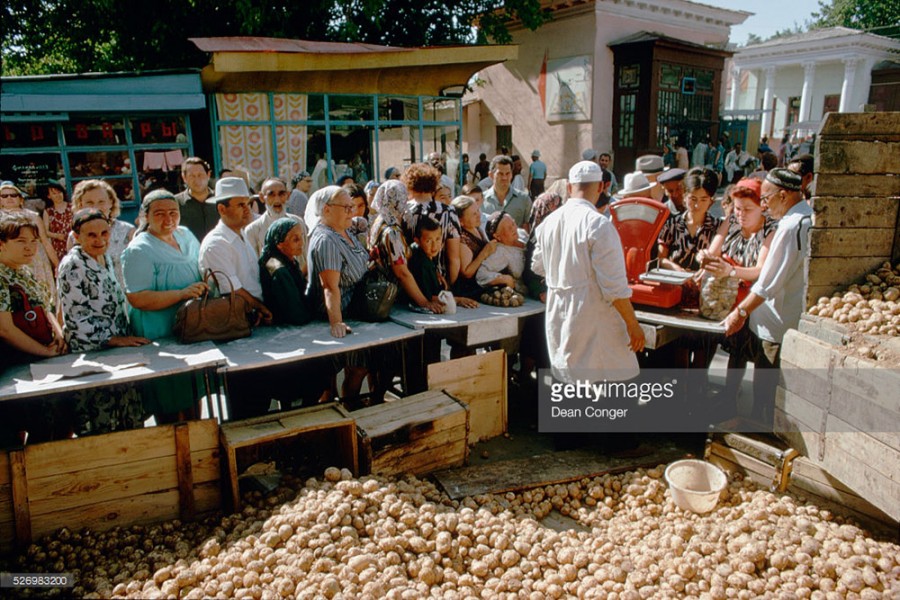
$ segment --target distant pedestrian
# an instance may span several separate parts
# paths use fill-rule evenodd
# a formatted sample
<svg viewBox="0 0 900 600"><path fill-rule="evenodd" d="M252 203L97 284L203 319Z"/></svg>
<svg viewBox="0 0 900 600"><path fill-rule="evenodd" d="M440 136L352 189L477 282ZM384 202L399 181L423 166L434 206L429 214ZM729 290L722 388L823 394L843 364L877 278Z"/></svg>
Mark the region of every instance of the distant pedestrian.
<svg viewBox="0 0 900 600"><path fill-rule="evenodd" d="M547 167L545 163L540 160L541 155L540 150L536 149L531 154L532 163L529 167L529 191L533 199L545 191L545 182L547 171Z"/></svg>

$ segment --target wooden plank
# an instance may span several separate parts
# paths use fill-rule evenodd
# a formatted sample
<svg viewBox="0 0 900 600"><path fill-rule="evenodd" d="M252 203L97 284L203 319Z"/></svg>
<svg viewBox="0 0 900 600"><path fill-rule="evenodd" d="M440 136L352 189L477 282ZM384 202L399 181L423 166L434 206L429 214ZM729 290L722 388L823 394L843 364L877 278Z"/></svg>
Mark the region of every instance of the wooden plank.
<svg viewBox="0 0 900 600"><path fill-rule="evenodd" d="M9 555L14 550L15 544L15 524L11 521L2 521L0 524L0 553Z"/></svg>
<svg viewBox="0 0 900 600"><path fill-rule="evenodd" d="M891 227L895 220L900 206L900 200L886 196L874 197L845 197L825 196L820 194L814 197L811 202L813 210L813 228L878 228Z"/></svg>
<svg viewBox="0 0 900 600"><path fill-rule="evenodd" d="M745 475L757 475L754 480L770 489L779 489L782 481L781 470L775 466L721 444L714 442L709 445L709 461L714 462L718 457L729 472L736 472Z"/></svg>
<svg viewBox="0 0 900 600"><path fill-rule="evenodd" d="M900 173L900 141L883 141L877 140L855 141L834 139L820 145L815 155L815 173L825 173L892 174Z"/></svg>
<svg viewBox="0 0 900 600"><path fill-rule="evenodd" d="M12 491L12 483L7 483L0 486L0 521L13 521L14 517Z"/></svg>
<svg viewBox="0 0 900 600"><path fill-rule="evenodd" d="M155 459L174 455L174 446L172 442L172 426L154 427L106 434L26 446L25 451L29 467L29 477L35 479L50 475L57 475L96 468L120 465L127 462Z"/></svg>
<svg viewBox="0 0 900 600"><path fill-rule="evenodd" d="M390 461L384 461L377 457L373 462L372 473L386 475L401 475L406 474L421 475L444 469L461 466L465 463L466 447L465 434L462 432L452 440L445 441L441 448L435 448L428 452L414 452L409 454L393 453Z"/></svg>
<svg viewBox="0 0 900 600"><path fill-rule="evenodd" d="M865 197L886 198L900 196L900 177L887 177L883 175L823 173L817 171L815 178L815 194L823 196L846 197Z"/></svg>
<svg viewBox="0 0 900 600"><path fill-rule="evenodd" d="M179 498L179 514L181 519L191 519L195 512L195 505L193 491L194 484L193 479L190 438L189 429L187 423L180 423L174 426L175 460Z"/></svg>
<svg viewBox="0 0 900 600"><path fill-rule="evenodd" d="M442 392L428 397L425 393L397 401L362 409L354 413L357 427L363 429L369 437L375 440L381 436L391 434L399 429L413 430L448 418L465 419L466 408ZM452 425L457 421L447 421Z"/></svg>
<svg viewBox="0 0 900 600"><path fill-rule="evenodd" d="M737 474L752 481L764 489L773 490L773 480L771 474L765 474L747 469L720 456L716 455L710 455L707 459L709 462L721 468L729 475Z"/></svg>
<svg viewBox="0 0 900 600"><path fill-rule="evenodd" d="M8 451L0 450L0 485L10 484L11 478L9 454Z"/></svg>
<svg viewBox="0 0 900 600"><path fill-rule="evenodd" d="M802 357L798 357L796 354L791 356L791 361L783 360L782 365L781 380L778 386L811 404L822 409L826 409L830 406L832 398L832 382L828 377L829 369L806 369L794 363L794 361L802 362ZM820 421L816 420L810 423L815 424Z"/></svg>
<svg viewBox="0 0 900 600"><path fill-rule="evenodd" d="M896 485L900 486L900 448L887 445L863 431L852 431L846 423L841 423L838 418L831 417L826 427L826 457L830 456L832 452L839 452L856 458ZM859 495L864 496L863 491L854 488L848 483ZM895 498L900 498L899 492Z"/></svg>
<svg viewBox="0 0 900 600"><path fill-rule="evenodd" d="M880 426L885 428L877 430L884 431L900 431L900 393L900 370L886 368L873 361L853 356L847 356L843 359L841 367L834 370L833 379L834 386L842 394L847 393L868 401L886 410L889 414L881 414L887 421L873 425L872 430Z"/></svg>
<svg viewBox="0 0 900 600"><path fill-rule="evenodd" d="M296 435L298 431L311 431L352 424L353 420L337 409L336 405L331 404L311 407L273 415L244 420L233 424L226 424L221 427L222 435L225 445L236 448L249 444L256 444L277 439L283 437Z"/></svg>
<svg viewBox="0 0 900 600"><path fill-rule="evenodd" d="M30 489L31 509L33 515L45 514L73 507L125 499L145 495L150 495L167 490L177 490L178 483L174 456L163 459L154 459L72 473L65 473L37 478L30 478L28 484ZM192 472L195 483L215 481L219 478L219 450L204 450L191 454Z"/></svg>
<svg viewBox="0 0 900 600"><path fill-rule="evenodd" d="M900 135L900 113L892 112L846 113L831 112L826 114L825 118L820 128L817 144L824 144L823 138L825 139L845 137L849 138L864 139L886 135Z"/></svg>
<svg viewBox="0 0 900 600"><path fill-rule="evenodd" d="M880 256L858 257L814 257L809 260L808 271L808 286L833 286L842 288L859 281L868 273L880 267L884 261L891 259L889 254Z"/></svg>
<svg viewBox="0 0 900 600"><path fill-rule="evenodd" d="M813 500L817 502L822 499L832 502L837 505L839 514L845 514L848 509L860 515L864 515L883 523L890 523L896 520L863 498L848 490L842 485L837 485L832 481L825 482L806 476L803 471L795 469L792 473L791 482L788 491L800 495L812 496Z"/></svg>
<svg viewBox="0 0 900 600"><path fill-rule="evenodd" d="M760 434L725 433L717 436L727 446L764 462L774 465L794 458L797 454L796 450L785 444L781 440Z"/></svg>
<svg viewBox="0 0 900 600"><path fill-rule="evenodd" d="M814 257L831 256L850 257L859 256L863 257L876 256L890 256L894 240L894 227L888 228L819 228L815 227L810 230L810 255Z"/></svg>
<svg viewBox="0 0 900 600"><path fill-rule="evenodd" d="M422 447L429 448L434 444L433 440L450 432L462 431L463 440L466 436L466 411L461 407L456 412L448 414L445 418L434 420L417 421L408 423L377 435L372 435L368 429L363 429L371 440L374 456L380 456L386 449L397 448L410 452Z"/></svg>
<svg viewBox="0 0 900 600"><path fill-rule="evenodd" d="M119 526L123 527L169 520L178 518L179 503L177 490L170 490L122 499L112 500L88 506L80 506L38 516L33 521L34 537L39 538L55 531L63 526L87 527L97 531L104 531ZM217 482L198 486L195 490L196 505L200 514L218 508L220 501L220 492Z"/></svg>
<svg viewBox="0 0 900 600"><path fill-rule="evenodd" d="M188 424L190 436L190 449L194 451L219 448L219 424L215 418L208 419L189 421Z"/></svg>
<svg viewBox="0 0 900 600"><path fill-rule="evenodd" d="M25 452L21 450L15 450L10 453L12 494L15 519L16 542L20 545L28 545L32 540L33 528L26 467L26 459Z"/></svg>
<svg viewBox="0 0 900 600"><path fill-rule="evenodd" d="M469 444L503 434L507 429L507 395L506 356L504 351L498 351L428 365L428 380L430 389L441 389L467 404L470 412L470 423Z"/></svg>
<svg viewBox="0 0 900 600"><path fill-rule="evenodd" d="M804 456L818 458L824 450L824 440L825 434L818 432L800 428L794 423L790 423L788 418L780 409L776 407L774 414L775 431L777 436L788 443ZM792 471L796 462L796 458L792 463Z"/></svg>
<svg viewBox="0 0 900 600"><path fill-rule="evenodd" d="M619 458L602 455L590 450L578 450L558 452L519 459L510 460L439 472L433 475L452 500L479 494L524 490L541 486L576 481L586 477L593 477L608 473L617 473L644 467L654 467L683 457L683 453L675 448L662 448L645 457L637 458Z"/></svg>
<svg viewBox="0 0 900 600"><path fill-rule="evenodd" d="M787 331L784 337L781 353L782 360L794 365L802 365L801 370L812 371L818 370L826 371L835 365L835 349L831 344L792 329Z"/></svg>
<svg viewBox="0 0 900 600"><path fill-rule="evenodd" d="M776 406L786 414L790 416L792 425L796 425L795 429L807 429L811 431L823 431L828 412L825 408L821 407L801 396L783 388L779 387L776 392Z"/></svg>

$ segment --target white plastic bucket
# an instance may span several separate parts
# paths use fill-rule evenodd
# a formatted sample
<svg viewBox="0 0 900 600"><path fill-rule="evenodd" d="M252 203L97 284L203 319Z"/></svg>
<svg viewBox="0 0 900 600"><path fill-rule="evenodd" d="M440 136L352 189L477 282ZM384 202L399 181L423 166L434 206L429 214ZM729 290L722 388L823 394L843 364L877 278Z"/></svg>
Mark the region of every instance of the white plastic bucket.
<svg viewBox="0 0 900 600"><path fill-rule="evenodd" d="M727 484L727 476L720 468L706 461L693 459L685 459L670 463L665 472L665 478L670 490L674 501L678 507L700 514L704 514L714 509L718 502L720 494Z"/></svg>

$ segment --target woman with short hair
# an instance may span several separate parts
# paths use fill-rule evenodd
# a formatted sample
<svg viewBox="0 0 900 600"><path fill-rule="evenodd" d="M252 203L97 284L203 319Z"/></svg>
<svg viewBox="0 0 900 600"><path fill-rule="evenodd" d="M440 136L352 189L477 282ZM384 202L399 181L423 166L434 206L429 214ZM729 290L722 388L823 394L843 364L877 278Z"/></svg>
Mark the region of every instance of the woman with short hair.
<svg viewBox="0 0 900 600"><path fill-rule="evenodd" d="M131 224L118 219L121 212L120 201L114 189L107 182L97 179L83 180L76 184L72 198L72 208L76 212L84 208L97 208L110 220L111 225L109 247L106 255L112 260L117 278L124 289L125 285L122 264L122 255L135 233L135 227ZM68 245L69 250L75 243L75 236L70 233Z"/></svg>
<svg viewBox="0 0 900 600"><path fill-rule="evenodd" d="M25 195L12 181L5 181L0 184L0 210L4 210L25 215L34 225L38 243L35 254L30 263L30 269L33 275L45 288L44 303L50 310L54 310L56 299L56 292L55 271L58 265L57 255L46 232L43 221L37 213L25 207Z"/></svg>

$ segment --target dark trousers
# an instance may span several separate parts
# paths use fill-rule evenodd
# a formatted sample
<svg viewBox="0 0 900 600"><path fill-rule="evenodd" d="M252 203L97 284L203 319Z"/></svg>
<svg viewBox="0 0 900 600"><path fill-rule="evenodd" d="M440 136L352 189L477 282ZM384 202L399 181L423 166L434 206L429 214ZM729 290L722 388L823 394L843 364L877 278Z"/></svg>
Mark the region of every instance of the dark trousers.
<svg viewBox="0 0 900 600"><path fill-rule="evenodd" d="M754 363L753 386L753 406L751 414L752 418L767 425L773 425L774 418L775 395L779 379L780 365L780 344L761 339L746 327L739 333L741 344L733 350L737 353L736 362L743 360Z"/></svg>

